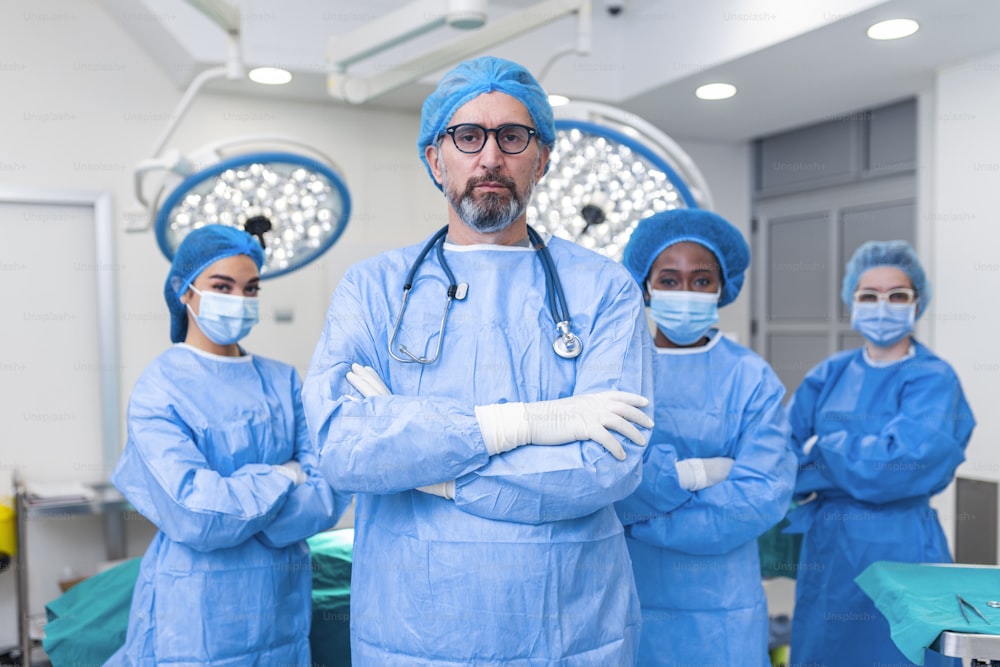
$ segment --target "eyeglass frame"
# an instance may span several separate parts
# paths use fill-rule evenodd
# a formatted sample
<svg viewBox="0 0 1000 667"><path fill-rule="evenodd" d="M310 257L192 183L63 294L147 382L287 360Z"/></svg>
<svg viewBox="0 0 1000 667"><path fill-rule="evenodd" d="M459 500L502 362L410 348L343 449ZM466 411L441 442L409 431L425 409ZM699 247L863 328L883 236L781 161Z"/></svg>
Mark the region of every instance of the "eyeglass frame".
<svg viewBox="0 0 1000 667"><path fill-rule="evenodd" d="M470 155L479 153L484 149L489 138L490 133L493 133L494 138L500 151L507 155L518 155L524 153L530 145L531 139L537 135L537 129L518 123L507 123L495 128L487 128L476 123L461 123L446 128L441 136L448 135L452 138L453 144L458 151L464 154ZM512 127L522 128L527 131L528 136L524 146L520 151L509 151L504 149L499 140L499 131L503 130ZM474 127L483 131L483 140L481 145L476 151L467 151L459 147L455 134L458 129L463 127Z"/></svg>
<svg viewBox="0 0 1000 667"><path fill-rule="evenodd" d="M917 291L911 288L899 287L883 292L873 289L859 289L854 292L852 301L855 303L863 303L876 304L884 301L890 305L907 306L918 302L918 296ZM907 297L907 301L892 301L892 296L897 294L905 294ZM874 301L865 301L859 300L859 296L866 296L869 295L876 297Z"/></svg>

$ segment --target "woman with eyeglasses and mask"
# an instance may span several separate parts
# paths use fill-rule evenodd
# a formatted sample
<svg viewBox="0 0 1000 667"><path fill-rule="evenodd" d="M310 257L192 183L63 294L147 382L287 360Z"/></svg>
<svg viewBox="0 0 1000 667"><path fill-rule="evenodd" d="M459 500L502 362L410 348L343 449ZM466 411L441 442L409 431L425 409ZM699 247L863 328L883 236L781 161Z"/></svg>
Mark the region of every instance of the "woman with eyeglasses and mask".
<svg viewBox="0 0 1000 667"><path fill-rule="evenodd" d="M945 536L929 499L949 486L976 423L953 368L912 337L915 321L925 312L931 297L928 281L913 249L904 241L871 242L861 245L847 264L841 296L850 309L852 327L866 338L863 347L834 354L809 372L788 404L793 446L800 463L794 498L802 502L790 515L791 526L786 532L804 533L797 575L790 655L793 664L859 665L864 664L912 665L893 643L887 621L853 579L875 561L941 563L952 562Z"/></svg>
<svg viewBox="0 0 1000 667"><path fill-rule="evenodd" d="M170 316L172 346L155 359L140 376L128 402L128 440L111 480L133 506L158 528L143 558L133 596L125 642L106 665L204 664L310 665L311 580L310 551L304 539L333 526L350 501L348 496L334 492L317 470L317 452L309 436L300 399L300 379L292 366L248 353L240 343L258 319L259 269L265 259L261 244L247 232L223 225L207 225L188 233L176 251L164 289Z"/></svg>

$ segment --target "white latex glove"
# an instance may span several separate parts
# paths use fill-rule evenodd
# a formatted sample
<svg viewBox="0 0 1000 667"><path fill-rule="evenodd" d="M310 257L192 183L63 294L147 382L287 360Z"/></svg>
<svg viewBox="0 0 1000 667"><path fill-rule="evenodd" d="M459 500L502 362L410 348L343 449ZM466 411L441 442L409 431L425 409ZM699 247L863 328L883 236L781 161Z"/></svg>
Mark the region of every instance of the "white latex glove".
<svg viewBox="0 0 1000 667"><path fill-rule="evenodd" d="M276 471L286 476L296 485L300 484L306 481L307 477L298 461L293 459L283 464L273 466Z"/></svg>
<svg viewBox="0 0 1000 667"><path fill-rule="evenodd" d="M804 455L808 455L815 445L818 440L818 435L814 434L808 439L804 442L802 450Z"/></svg>
<svg viewBox="0 0 1000 667"><path fill-rule="evenodd" d="M678 482L681 487L692 492L714 485L726 479L734 463L733 459L726 457L713 457L709 458L694 458L675 461L678 477Z"/></svg>
<svg viewBox="0 0 1000 667"><path fill-rule="evenodd" d="M635 425L651 429L654 421L638 408L648 405L648 400L640 395L618 391L606 391L590 394L583 394L555 400L526 403L504 403L476 406L475 412L489 455L499 454L527 444L542 445L559 445L580 440L595 440L620 461L625 459L625 451L611 431L617 432L641 446L647 443Z"/></svg>
<svg viewBox="0 0 1000 667"><path fill-rule="evenodd" d="M374 396L384 396L391 395L391 392L373 368L355 363L352 363L352 370L347 373L346 378L350 384L362 394L366 398Z"/></svg>
<svg viewBox="0 0 1000 667"><path fill-rule="evenodd" d="M455 481L451 481L447 482L443 482L426 486L417 487L417 490L428 494L435 495L452 500L454 499Z"/></svg>

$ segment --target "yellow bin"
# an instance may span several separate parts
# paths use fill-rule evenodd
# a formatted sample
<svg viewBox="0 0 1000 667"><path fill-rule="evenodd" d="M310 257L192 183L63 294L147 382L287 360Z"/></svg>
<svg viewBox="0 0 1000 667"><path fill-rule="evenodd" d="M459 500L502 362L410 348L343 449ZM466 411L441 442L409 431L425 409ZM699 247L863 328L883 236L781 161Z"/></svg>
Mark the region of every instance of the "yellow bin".
<svg viewBox="0 0 1000 667"><path fill-rule="evenodd" d="M15 511L10 505L5 502L0 502L0 553L5 553L11 555L16 554L16 534Z"/></svg>

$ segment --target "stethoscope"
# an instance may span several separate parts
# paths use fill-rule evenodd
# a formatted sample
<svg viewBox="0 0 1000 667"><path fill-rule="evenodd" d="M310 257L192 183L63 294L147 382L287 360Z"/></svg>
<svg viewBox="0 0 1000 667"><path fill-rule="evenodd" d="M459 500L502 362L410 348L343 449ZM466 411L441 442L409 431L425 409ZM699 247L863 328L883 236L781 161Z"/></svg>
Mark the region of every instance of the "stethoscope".
<svg viewBox="0 0 1000 667"><path fill-rule="evenodd" d="M445 226L433 235L420 252L407 273L403 288L402 303L388 343L389 354L394 360L404 363L432 364L440 357L448 314L453 300L465 300L468 289L468 283L458 283L444 256L444 242L449 227ZM449 281L446 303L441 319L438 340L432 357L416 356L400 343L396 352L396 340L406 308L409 296L417 271L431 249L435 249L439 262ZM564 291L549 250L541 237L532 227L528 226L527 230L530 240L542 263L545 275L547 296L550 311L556 323L558 335L553 344L553 349L559 357L570 359L578 357L582 350L582 340L571 331L571 322Z"/></svg>

